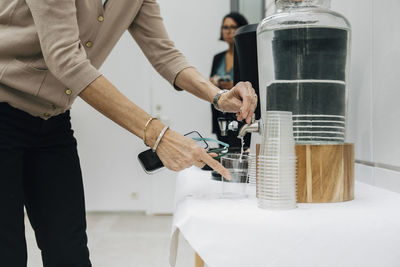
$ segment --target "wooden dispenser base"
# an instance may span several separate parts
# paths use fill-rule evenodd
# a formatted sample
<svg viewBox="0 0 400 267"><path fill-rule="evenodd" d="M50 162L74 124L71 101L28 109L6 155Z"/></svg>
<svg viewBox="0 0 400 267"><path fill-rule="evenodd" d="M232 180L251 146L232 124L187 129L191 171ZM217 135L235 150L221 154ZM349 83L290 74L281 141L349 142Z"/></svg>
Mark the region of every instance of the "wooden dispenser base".
<svg viewBox="0 0 400 267"><path fill-rule="evenodd" d="M302 203L344 202L354 199L354 144L347 144L329 145L296 145L297 167L297 202Z"/></svg>

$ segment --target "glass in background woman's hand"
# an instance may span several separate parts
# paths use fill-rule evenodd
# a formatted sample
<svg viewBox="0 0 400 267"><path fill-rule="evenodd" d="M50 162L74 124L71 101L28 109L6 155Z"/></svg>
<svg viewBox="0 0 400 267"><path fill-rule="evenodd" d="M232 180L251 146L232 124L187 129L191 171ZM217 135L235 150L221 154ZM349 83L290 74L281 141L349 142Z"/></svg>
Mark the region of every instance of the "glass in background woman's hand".
<svg viewBox="0 0 400 267"><path fill-rule="evenodd" d="M221 77L220 76L219 82L219 86L217 86L221 89L230 89L234 86L232 78L230 75L225 75Z"/></svg>
<svg viewBox="0 0 400 267"><path fill-rule="evenodd" d="M221 77L217 74L211 77L210 76L210 81L217 87L221 89L231 89L233 86L233 82L231 78L232 77L228 75L224 77Z"/></svg>
<svg viewBox="0 0 400 267"><path fill-rule="evenodd" d="M211 77L210 78L210 82L217 87L219 87L219 83L221 78L220 77L219 75L215 75Z"/></svg>
<svg viewBox="0 0 400 267"><path fill-rule="evenodd" d="M233 86L233 81L221 81L220 79L219 86L217 86L221 89L231 89Z"/></svg>

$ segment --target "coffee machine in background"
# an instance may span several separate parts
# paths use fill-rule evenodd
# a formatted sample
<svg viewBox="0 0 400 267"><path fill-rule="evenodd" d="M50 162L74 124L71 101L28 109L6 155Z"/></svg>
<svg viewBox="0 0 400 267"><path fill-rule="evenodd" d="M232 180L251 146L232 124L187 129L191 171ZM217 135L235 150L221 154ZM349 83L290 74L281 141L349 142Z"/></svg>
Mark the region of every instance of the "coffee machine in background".
<svg viewBox="0 0 400 267"><path fill-rule="evenodd" d="M257 50L257 30L258 24L251 24L238 28L234 37L234 82L235 84L241 81L250 81L260 101L259 86L258 59ZM236 133L239 137L245 135L244 132L251 132L250 151L251 153L255 153L256 148L255 147L256 143L260 143L261 135L257 132L251 131L257 129L258 129L258 124L257 123L250 125L244 125L243 123ZM260 103L257 103L257 107L255 111L255 120L260 120L261 116L261 107Z"/></svg>
<svg viewBox="0 0 400 267"><path fill-rule="evenodd" d="M258 90L259 86L258 77L257 49L256 34L258 24L251 24L239 28L234 37L234 85L241 81L250 81L258 96L259 96ZM222 136L238 136L240 130L245 124L245 122L237 122L235 114L227 113L222 113L218 118L218 123ZM261 115L260 107L258 104L255 114L255 119L260 119ZM234 147L230 148L230 152L240 152L241 147ZM245 143L247 146L250 142L250 132L245 137Z"/></svg>
<svg viewBox="0 0 400 267"><path fill-rule="evenodd" d="M249 81L252 85L255 90L259 100L259 84L258 69L257 46L257 30L258 24L251 24L239 28L236 32L234 39L234 82L235 84L241 81ZM257 108L255 112L255 119L258 120L261 118L261 114L260 105L257 105Z"/></svg>

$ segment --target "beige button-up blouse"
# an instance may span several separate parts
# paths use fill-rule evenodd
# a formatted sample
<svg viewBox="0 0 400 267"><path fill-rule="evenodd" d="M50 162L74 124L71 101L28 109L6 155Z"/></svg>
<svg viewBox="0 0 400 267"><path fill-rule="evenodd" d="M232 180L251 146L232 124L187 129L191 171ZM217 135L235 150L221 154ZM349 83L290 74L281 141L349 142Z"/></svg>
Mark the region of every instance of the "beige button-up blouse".
<svg viewBox="0 0 400 267"><path fill-rule="evenodd" d="M65 112L71 105L80 92L102 74L97 71L127 28L155 69L167 80L173 85L177 74L182 70L190 66L184 56L175 48L174 44L169 38L165 29L156 0L108 0L103 8L102 0L0 0L0 102L7 102L11 105L35 116L39 116L46 119L52 116Z"/></svg>

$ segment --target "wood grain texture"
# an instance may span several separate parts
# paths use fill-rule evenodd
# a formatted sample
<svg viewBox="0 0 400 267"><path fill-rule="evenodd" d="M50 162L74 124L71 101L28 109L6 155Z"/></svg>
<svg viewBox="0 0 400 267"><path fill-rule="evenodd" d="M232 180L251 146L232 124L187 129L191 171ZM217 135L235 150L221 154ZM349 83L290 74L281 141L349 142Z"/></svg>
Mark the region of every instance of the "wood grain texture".
<svg viewBox="0 0 400 267"><path fill-rule="evenodd" d="M340 144L338 145L296 145L297 167L297 201L300 203L309 203L340 202L354 200L354 144Z"/></svg>
<svg viewBox="0 0 400 267"><path fill-rule="evenodd" d="M195 267L204 267L204 262L200 256L196 253L195 254Z"/></svg>

